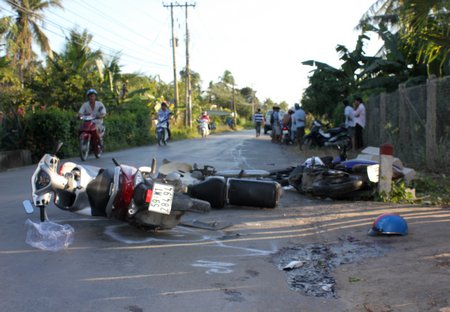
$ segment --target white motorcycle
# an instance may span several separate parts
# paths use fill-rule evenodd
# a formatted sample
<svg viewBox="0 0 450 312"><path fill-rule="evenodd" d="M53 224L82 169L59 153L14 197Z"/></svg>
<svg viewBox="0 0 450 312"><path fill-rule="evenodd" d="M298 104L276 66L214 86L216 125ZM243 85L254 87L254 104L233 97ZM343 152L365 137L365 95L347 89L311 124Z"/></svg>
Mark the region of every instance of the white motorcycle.
<svg viewBox="0 0 450 312"><path fill-rule="evenodd" d="M52 197L55 205L62 210L90 216L100 216L125 221L132 225L153 230L161 230L173 228L180 223L180 218L186 211L201 212L208 212L211 208L208 202L192 198L182 192L179 188L180 183L178 175L174 175L163 178L157 178L155 172L156 163L154 159L151 167L142 167L138 168L120 164L113 159L115 166L111 168L103 168L67 162L60 165L60 160L55 154L45 154L40 161L31 179L33 205L40 209L40 218L41 222L47 221L46 207L50 204ZM25 200L23 204L27 213L32 213L34 209L30 201ZM62 147L60 143L56 151Z"/></svg>
<svg viewBox="0 0 450 312"><path fill-rule="evenodd" d="M201 119L199 120L198 121L199 125L198 126L198 130L200 135L204 138L209 135L209 122L207 120Z"/></svg>
<svg viewBox="0 0 450 312"><path fill-rule="evenodd" d="M159 146L164 145L166 145L168 140L169 140L168 125L168 120L166 117L162 116L158 116L157 120L156 131L156 138Z"/></svg>

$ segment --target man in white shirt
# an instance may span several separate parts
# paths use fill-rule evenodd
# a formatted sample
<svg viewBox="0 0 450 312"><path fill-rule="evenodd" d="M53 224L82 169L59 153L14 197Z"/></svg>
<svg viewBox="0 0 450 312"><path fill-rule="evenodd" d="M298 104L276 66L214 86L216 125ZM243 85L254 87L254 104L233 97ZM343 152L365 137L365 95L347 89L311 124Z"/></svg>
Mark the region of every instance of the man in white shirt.
<svg viewBox="0 0 450 312"><path fill-rule="evenodd" d="M103 137L105 132L105 128L103 124L103 119L106 114L106 109L103 103L97 100L97 91L94 89L89 89L86 94L88 98L87 102L83 103L78 113L80 117L81 116L86 115L91 115L96 118L93 121L96 126L97 132L100 138L101 145L103 145Z"/></svg>
<svg viewBox="0 0 450 312"><path fill-rule="evenodd" d="M303 139L305 131L305 129L306 115L304 111L298 103L295 103L294 108L295 106L295 111L292 118L295 123L297 140L298 144L300 150L302 150Z"/></svg>
<svg viewBox="0 0 450 312"><path fill-rule="evenodd" d="M352 146L355 146L355 141L354 137L355 125L354 110L353 108L347 100L344 100L343 103L345 107L344 111L345 121L345 127L347 130L348 135L351 137L352 141Z"/></svg>
<svg viewBox="0 0 450 312"><path fill-rule="evenodd" d="M354 101L355 111L354 110L355 124L355 147L356 149L360 149L364 147L363 140L363 130L365 126L366 119L365 117L366 109L361 97L356 97Z"/></svg>

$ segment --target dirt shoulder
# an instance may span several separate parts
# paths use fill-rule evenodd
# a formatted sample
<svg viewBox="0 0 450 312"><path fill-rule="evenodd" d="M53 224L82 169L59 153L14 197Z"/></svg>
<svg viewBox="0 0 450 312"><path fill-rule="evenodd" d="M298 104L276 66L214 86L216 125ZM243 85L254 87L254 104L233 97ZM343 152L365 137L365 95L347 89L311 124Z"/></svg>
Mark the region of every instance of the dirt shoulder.
<svg viewBox="0 0 450 312"><path fill-rule="evenodd" d="M329 274L335 281L333 298L329 302L337 301L347 307L346 311L450 311L450 209L434 206L406 205L394 205L376 202L316 200L286 190L280 209L285 209L300 217L303 225L315 228L315 235L306 241L302 239L294 240L290 243L288 249L304 250L314 244L315 254L322 247L331 251L326 254L326 259L318 265L328 264L340 257L348 257L330 270ZM367 233L374 219L382 213L398 213L408 222L409 232L408 236L376 237L368 236ZM340 254L335 250L342 250L343 243L347 249L347 254ZM370 250L375 248L381 251L374 255ZM305 279L305 272L302 272L300 280ZM301 295L306 296L303 291L297 289ZM305 261L311 261L310 255ZM357 249L362 246L367 249ZM356 252L361 254L356 257Z"/></svg>

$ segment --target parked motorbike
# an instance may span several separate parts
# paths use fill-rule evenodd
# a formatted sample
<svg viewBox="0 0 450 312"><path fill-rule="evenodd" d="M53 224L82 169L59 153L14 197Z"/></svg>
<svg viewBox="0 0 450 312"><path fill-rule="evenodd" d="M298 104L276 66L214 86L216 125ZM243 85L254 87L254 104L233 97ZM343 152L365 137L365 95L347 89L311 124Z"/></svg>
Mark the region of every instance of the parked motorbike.
<svg viewBox="0 0 450 312"><path fill-rule="evenodd" d="M168 127L168 120L166 117L162 116L158 116L157 120L156 131L156 136L157 142L159 146L164 145L166 145L169 138Z"/></svg>
<svg viewBox="0 0 450 312"><path fill-rule="evenodd" d="M80 153L80 157L83 162L87 159L90 152L93 152L96 158L100 157L102 153L102 144L101 139L98 132L95 123L92 121L96 118L91 115L86 115L79 117L82 121L79 129Z"/></svg>
<svg viewBox="0 0 450 312"><path fill-rule="evenodd" d="M209 135L209 123L208 121L203 119L199 119L197 122L199 123L198 127L198 131L199 133L202 137L203 138Z"/></svg>
<svg viewBox="0 0 450 312"><path fill-rule="evenodd" d="M352 148L352 138L348 135L347 130L344 126L329 129L325 131L323 123L318 120L314 120L310 130L310 133L303 138L303 145L311 147L336 146L343 146L348 150Z"/></svg>
<svg viewBox="0 0 450 312"><path fill-rule="evenodd" d="M282 129L282 143L288 145L291 143L291 137L290 132L288 126L283 126Z"/></svg>
<svg viewBox="0 0 450 312"><path fill-rule="evenodd" d="M161 179L155 178L156 161L153 161L152 166L137 168L119 163L113 159L115 166L110 168L103 168L67 162L60 165L60 159L55 155L62 145L60 143L55 154L45 154L40 161L31 179L33 205L40 209L40 218L42 222L48 220L46 209L52 199L55 205L62 210L90 216L98 216L116 219L127 222L132 225L153 230L161 230L170 229L179 224L181 216L187 211L202 212L208 212L212 206L207 202L192 198L177 189L177 181L169 178ZM33 206L30 201L24 201L24 207L28 213L34 212Z"/></svg>

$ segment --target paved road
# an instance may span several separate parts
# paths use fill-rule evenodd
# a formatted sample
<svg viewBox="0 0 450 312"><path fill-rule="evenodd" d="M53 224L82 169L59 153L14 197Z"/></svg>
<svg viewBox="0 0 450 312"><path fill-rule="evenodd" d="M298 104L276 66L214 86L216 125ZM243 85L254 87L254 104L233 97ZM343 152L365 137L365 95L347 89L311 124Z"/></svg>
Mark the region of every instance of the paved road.
<svg viewBox="0 0 450 312"><path fill-rule="evenodd" d="M29 166L0 173L0 215L2 222L0 229L0 294L2 311L223 311L297 311L298 304L312 299L305 299L289 289L285 276L271 261L271 254L286 244L290 236L283 221L285 214L281 206L274 210L246 209L233 209L215 210L206 215L188 214L182 218L189 220L231 222L234 226L220 231L211 231L180 226L163 233L146 233L117 222L101 219L92 219L61 211L52 205L47 209L50 218L55 222L72 225L75 229L75 241L67 250L56 252L41 251L25 244L26 227L24 222L29 216L25 215L20 203L30 197L30 177L35 167ZM256 168L267 169L296 163L298 159L293 147L272 145L266 136L256 139L251 131L208 136L209 138L172 142L166 147L149 146L105 154L98 160L91 158L85 163L100 166L110 166L112 156L121 162L140 166L149 164L152 157L156 157L159 165L164 158L171 160L214 165L218 169ZM39 215L35 212L30 218L36 222Z"/></svg>
<svg viewBox="0 0 450 312"><path fill-rule="evenodd" d="M404 205L390 205L374 202L350 202L313 199L286 189L277 208L269 209L230 207L205 214L188 213L183 217L183 221L228 222L233 225L217 232L181 226L165 232L147 233L119 222L98 218L87 218L59 210L53 205L48 207L49 217L55 222L72 225L75 230L75 242L66 250L55 252L43 251L25 244L27 216L21 206L22 201L30 197L30 176L36 167L31 166L0 172L0 311L27 311L38 312L61 311L75 312L84 311L197 311L201 312L230 311L328 311L429 311L437 311L436 307L446 306L444 301L434 301L429 298L444 298L450 291L445 274L439 274L441 281L438 288L429 288L430 283L437 283L436 267L417 259L429 259L429 255L444 253L448 248L450 209ZM148 165L154 156L160 165L163 159L213 165L218 169L272 169L298 163L305 157L292 146L280 146L271 143L266 135L256 139L251 130L210 136L206 138L172 142L167 147L149 146L104 154L100 160L90 158L86 163L103 167L112 165L112 157L123 163L139 166ZM359 264L342 266L332 274L336 279L337 299L306 296L289 288L287 273L279 269L279 254L287 250L305 250L309 243L343 243L383 243L391 250L390 255ZM412 235L402 238L385 240L367 237L367 231L376 216L384 212L400 213L408 219ZM415 269L403 269L406 263L412 265ZM36 222L39 217L36 213L30 217ZM321 263L326 265L331 258L327 258ZM398 292L400 284L403 292ZM409 309L413 306L423 308ZM429 283L423 283L428 277Z"/></svg>

